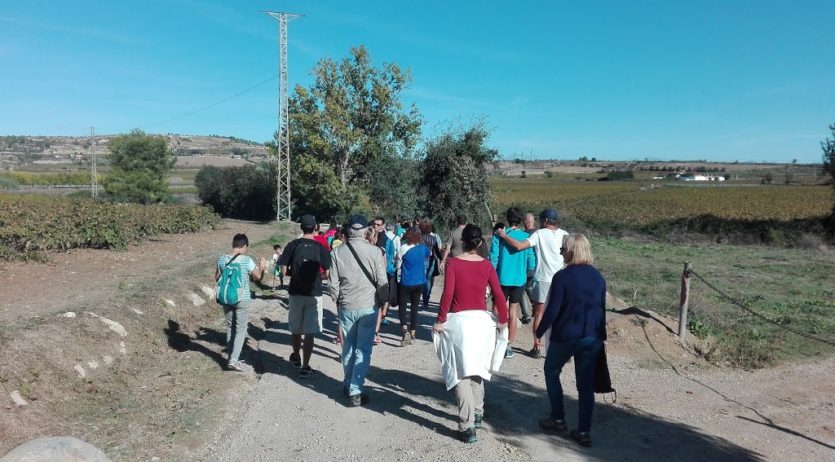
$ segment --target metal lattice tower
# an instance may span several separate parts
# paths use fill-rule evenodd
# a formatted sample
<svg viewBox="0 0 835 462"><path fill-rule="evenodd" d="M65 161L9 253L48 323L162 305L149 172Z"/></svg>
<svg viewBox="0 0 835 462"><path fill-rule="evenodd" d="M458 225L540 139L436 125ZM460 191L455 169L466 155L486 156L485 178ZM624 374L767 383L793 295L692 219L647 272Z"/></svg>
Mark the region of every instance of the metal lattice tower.
<svg viewBox="0 0 835 462"><path fill-rule="evenodd" d="M97 198L98 196L97 170L95 153L94 146L94 129L92 126L90 129L90 144L91 166L91 193L93 198Z"/></svg>
<svg viewBox="0 0 835 462"><path fill-rule="evenodd" d="M302 15L283 12L262 11L279 22L279 59L278 68L279 72L278 87L278 126L276 143L277 147L277 154L276 158L277 166L277 221L291 221L290 160L288 92L287 56L287 26L289 21L301 17Z"/></svg>

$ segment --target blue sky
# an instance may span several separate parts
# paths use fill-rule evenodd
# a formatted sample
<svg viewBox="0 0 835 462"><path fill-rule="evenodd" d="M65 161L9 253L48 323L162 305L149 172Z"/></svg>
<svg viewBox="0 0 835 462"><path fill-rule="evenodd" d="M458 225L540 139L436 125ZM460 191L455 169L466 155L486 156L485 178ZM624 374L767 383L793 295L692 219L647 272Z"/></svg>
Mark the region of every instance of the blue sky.
<svg viewBox="0 0 835 462"><path fill-rule="evenodd" d="M151 133L216 134L266 141L276 127L276 81L269 82L239 96L187 117L178 117L241 92L277 75L277 22L258 11L266 9L305 13L305 17L289 24L289 75L291 85L311 83L310 71L319 59L344 57L351 46L365 44L377 65L389 61L411 70L414 79L404 99L417 104L425 119L424 136L435 135L444 127L485 118L493 134L488 142L506 157L630 159L694 159L787 162L820 162L820 141L831 134L827 126L835 122L835 0L641 1L401 2L145 0L141 1L30 1L0 2L0 134L84 135L92 125L101 133L117 133L140 127Z"/></svg>

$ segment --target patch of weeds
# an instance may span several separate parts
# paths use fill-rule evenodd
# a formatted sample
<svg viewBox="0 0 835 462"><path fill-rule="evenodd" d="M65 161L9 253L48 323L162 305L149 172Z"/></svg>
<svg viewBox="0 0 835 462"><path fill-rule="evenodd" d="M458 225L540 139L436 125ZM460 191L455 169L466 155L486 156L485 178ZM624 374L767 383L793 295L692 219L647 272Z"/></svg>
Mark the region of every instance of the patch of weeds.
<svg viewBox="0 0 835 462"><path fill-rule="evenodd" d="M721 341L721 349L723 352L726 360L738 366L748 369L765 367L774 363L776 351L783 342L778 339L765 335L763 331L755 327L751 327L732 332L722 337Z"/></svg>
<svg viewBox="0 0 835 462"><path fill-rule="evenodd" d="M710 334L710 327L697 316L693 315L688 318L688 330L694 335L701 340L705 340Z"/></svg>

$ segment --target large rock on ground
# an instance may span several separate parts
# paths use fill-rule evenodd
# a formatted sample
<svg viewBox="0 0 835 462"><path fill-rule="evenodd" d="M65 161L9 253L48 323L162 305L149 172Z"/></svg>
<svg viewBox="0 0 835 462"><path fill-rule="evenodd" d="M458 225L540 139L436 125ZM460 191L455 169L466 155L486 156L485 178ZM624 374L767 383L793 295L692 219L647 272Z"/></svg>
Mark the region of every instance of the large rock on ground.
<svg viewBox="0 0 835 462"><path fill-rule="evenodd" d="M111 462L104 453L92 445L71 437L46 437L32 440L16 448L1 458L0 462Z"/></svg>

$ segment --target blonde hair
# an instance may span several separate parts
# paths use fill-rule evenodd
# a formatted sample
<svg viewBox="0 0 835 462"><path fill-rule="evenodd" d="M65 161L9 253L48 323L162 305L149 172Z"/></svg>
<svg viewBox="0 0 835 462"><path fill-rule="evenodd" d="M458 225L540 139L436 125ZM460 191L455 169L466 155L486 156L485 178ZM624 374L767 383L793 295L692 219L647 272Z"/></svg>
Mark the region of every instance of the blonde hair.
<svg viewBox="0 0 835 462"><path fill-rule="evenodd" d="M365 235L365 239L370 243L373 245L376 245L378 237L378 232L374 229L370 227L368 227L366 232Z"/></svg>
<svg viewBox="0 0 835 462"><path fill-rule="evenodd" d="M589 240L582 234L578 234L570 234L564 237L562 246L565 250L563 252L563 257L566 265L589 265L593 264L593 257L590 246Z"/></svg>

